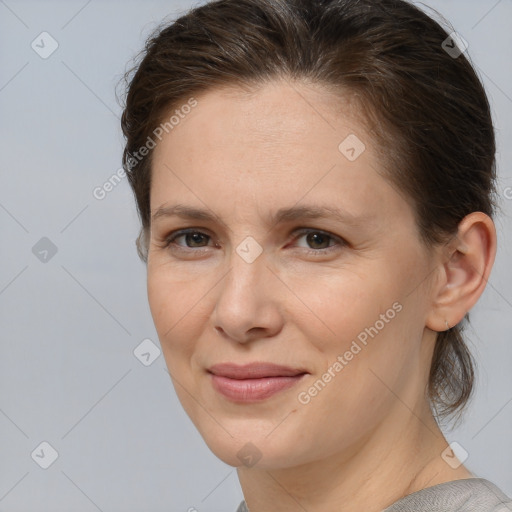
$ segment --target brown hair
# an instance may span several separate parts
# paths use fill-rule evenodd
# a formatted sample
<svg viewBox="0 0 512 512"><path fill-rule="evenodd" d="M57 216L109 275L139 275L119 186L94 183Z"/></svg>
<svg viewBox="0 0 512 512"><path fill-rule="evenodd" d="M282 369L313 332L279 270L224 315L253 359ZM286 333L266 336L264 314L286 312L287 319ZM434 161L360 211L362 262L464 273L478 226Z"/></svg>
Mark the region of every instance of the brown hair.
<svg viewBox="0 0 512 512"><path fill-rule="evenodd" d="M446 51L455 44L440 24L416 7L403 0L217 0L195 8L166 26L159 28L147 41L140 60L125 76L127 90L121 126L126 139L123 163L136 199L142 227L137 246L141 258L147 262L147 238L150 222L151 152L143 159L134 159L134 154L144 147L172 109L189 102L192 96L224 85L255 86L282 77L313 82L355 98L377 144L384 157L383 165L387 178L413 205L420 234L427 248L445 242L456 234L459 222L470 212L481 211L492 217L495 207L495 139L489 104L482 84L464 53L457 55ZM462 331L469 318L467 314L460 324L438 334L432 362L427 393L434 413L439 420L464 410L472 394L474 382L474 360L462 337Z"/></svg>

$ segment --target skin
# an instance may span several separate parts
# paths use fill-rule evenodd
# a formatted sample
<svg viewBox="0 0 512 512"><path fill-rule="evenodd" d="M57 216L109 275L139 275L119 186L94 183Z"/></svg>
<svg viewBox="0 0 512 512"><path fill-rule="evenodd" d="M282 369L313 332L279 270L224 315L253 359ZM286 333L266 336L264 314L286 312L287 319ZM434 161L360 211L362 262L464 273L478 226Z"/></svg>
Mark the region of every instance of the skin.
<svg viewBox="0 0 512 512"><path fill-rule="evenodd" d="M217 219L208 221L161 215L151 221L147 270L149 303L166 362L182 405L211 450L226 463L236 467L250 512L303 510L328 512L379 511L409 493L434 485L473 476L462 464L454 469L440 456L448 444L432 415L424 392L437 333L459 322L480 297L493 264L497 239L492 219L480 212L471 213L460 223L458 236L444 246L427 248L421 242L410 203L379 172L382 160L351 103L317 85L282 80L264 84L250 93L237 87L210 90L197 97L198 105L154 148L150 211L178 204L207 209ZM305 369L310 373L299 384L256 404L230 402L212 388L207 368L222 361L243 364L259 360ZM307 405L299 402L298 393L308 390L367 327L372 326L396 302L402 308ZM333 219L300 219L271 225L267 217L280 208L308 204L338 207L361 219L359 224ZM367 147L355 161L349 161L337 147L350 134L355 134ZM251 264L238 255L237 246L250 235L264 250ZM262 456L254 466L244 465L236 454L250 442ZM182 236L165 248L169 234L192 227L204 235ZM314 235L297 233L298 228L309 228Z"/></svg>

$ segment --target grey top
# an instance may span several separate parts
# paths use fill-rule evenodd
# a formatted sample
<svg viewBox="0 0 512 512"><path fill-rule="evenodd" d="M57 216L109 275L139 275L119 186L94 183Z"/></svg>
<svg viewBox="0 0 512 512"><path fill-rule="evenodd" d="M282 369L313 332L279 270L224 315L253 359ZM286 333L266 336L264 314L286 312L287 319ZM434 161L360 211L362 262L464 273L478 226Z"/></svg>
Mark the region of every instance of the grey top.
<svg viewBox="0 0 512 512"><path fill-rule="evenodd" d="M476 477L443 483L417 491L400 499L381 512L512 512L512 500L508 497L493 483L485 479ZM235 512L250 512L243 500Z"/></svg>

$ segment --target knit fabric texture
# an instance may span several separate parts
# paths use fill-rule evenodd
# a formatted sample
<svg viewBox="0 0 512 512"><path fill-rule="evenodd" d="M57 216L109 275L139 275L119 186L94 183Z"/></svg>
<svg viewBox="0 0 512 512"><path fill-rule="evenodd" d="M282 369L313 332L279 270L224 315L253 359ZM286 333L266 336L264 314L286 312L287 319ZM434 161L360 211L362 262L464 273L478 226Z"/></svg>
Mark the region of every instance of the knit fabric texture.
<svg viewBox="0 0 512 512"><path fill-rule="evenodd" d="M400 499L386 508L381 512L512 512L512 500L508 497L494 484L488 480L481 478L469 478L443 483L417 491ZM250 512L243 500L238 507L236 512Z"/></svg>

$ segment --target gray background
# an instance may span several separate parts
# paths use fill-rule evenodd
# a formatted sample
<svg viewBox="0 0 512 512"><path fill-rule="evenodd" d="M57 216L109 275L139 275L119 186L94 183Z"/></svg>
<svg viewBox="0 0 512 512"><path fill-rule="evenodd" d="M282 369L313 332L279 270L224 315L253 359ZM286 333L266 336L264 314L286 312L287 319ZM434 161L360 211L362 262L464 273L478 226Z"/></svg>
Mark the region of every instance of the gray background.
<svg viewBox="0 0 512 512"><path fill-rule="evenodd" d="M0 511L172 511L233 511L242 498L235 470L213 456L178 403L161 355L146 367L134 355L133 350L147 337L159 346L147 303L144 266L136 255L134 240L138 231L138 219L126 178L100 201L92 193L120 168L123 141L119 125L120 108L115 99L115 86L130 59L142 48L143 41L164 17L172 18L193 5L188 1L28 1L0 0L0 139L1 143L0 232L0 315L1 337L0 381ZM468 468L512 494L512 348L509 319L512 315L511 227L512 193L511 155L512 125L512 1L455 0L426 2L446 16L469 43L469 53L489 93L497 128L499 172L503 214L497 221L500 250L486 293L472 312L471 347L480 364L477 392L462 428L446 432L449 441L458 441L469 453ZM60 44L48 59L41 58L30 45L44 30ZM33 248L45 236L57 249L56 254L34 254ZM49 461L50 450L38 446L46 440L59 454L48 470L37 465Z"/></svg>

